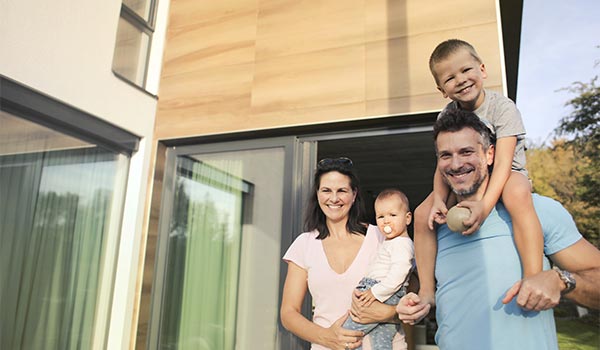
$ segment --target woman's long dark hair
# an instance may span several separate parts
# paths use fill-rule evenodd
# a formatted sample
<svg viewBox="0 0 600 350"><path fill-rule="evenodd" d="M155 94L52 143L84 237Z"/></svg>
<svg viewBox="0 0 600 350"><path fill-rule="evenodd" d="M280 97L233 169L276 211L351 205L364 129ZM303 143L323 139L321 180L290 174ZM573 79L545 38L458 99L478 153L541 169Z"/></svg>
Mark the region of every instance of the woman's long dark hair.
<svg viewBox="0 0 600 350"><path fill-rule="evenodd" d="M348 232L353 233L366 234L367 226L363 221L365 213L363 200L359 190L359 179L353 169L352 162L347 158L339 158L337 159L327 159L320 161L315 172L311 195L308 200L306 214L304 222L304 229L307 231L317 230L319 234L316 239L323 239L329 236L330 233L326 224L326 217L320 207L318 201L317 193L320 186L320 181L322 176L327 173L335 171L340 173L348 177L350 181L350 185L356 196L348 214L348 220L346 226Z"/></svg>

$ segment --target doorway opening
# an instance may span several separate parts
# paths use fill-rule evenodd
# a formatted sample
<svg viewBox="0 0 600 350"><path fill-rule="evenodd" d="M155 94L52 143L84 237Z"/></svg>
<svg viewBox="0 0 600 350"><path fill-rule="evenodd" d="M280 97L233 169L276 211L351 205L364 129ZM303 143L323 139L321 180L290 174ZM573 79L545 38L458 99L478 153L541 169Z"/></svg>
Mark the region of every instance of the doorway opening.
<svg viewBox="0 0 600 350"><path fill-rule="evenodd" d="M373 206L374 200L380 191L389 187L396 187L403 191L409 199L411 211L423 201L432 190L432 181L436 162L431 130L418 131L420 132L393 133L369 136L352 136L330 140L318 141L317 159L343 157L348 157L352 160L361 182L361 188L368 216L373 224L375 224Z"/></svg>

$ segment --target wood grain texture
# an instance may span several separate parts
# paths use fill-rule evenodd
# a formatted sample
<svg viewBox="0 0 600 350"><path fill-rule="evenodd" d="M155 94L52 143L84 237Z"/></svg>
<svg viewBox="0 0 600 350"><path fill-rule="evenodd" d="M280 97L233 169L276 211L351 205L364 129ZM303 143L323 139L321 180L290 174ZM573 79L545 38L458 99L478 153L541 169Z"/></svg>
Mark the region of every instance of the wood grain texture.
<svg viewBox="0 0 600 350"><path fill-rule="evenodd" d="M159 139L168 139L346 120L369 118L377 116L413 114L441 109L446 102L437 92L427 65L429 54L439 42L449 38L462 38L472 43L482 56L488 71L486 86L503 90L502 62L495 1L441 0L323 0L318 2L286 0L228 0L216 2L206 2L191 0L174 0L171 5L159 98L155 135Z"/></svg>

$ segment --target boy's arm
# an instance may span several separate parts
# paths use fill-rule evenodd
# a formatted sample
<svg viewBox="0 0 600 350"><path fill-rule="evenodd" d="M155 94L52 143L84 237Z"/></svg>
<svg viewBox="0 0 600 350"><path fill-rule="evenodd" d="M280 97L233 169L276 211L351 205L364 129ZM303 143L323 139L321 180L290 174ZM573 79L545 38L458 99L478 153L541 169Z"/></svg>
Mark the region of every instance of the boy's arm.
<svg viewBox="0 0 600 350"><path fill-rule="evenodd" d="M434 221L440 224L445 223L445 216L448 210L446 204L450 191L449 187L443 180L443 178L437 169L434 173L433 190L433 203L428 218L428 226L430 230L434 229L433 223Z"/></svg>
<svg viewBox="0 0 600 350"><path fill-rule="evenodd" d="M504 187L510 175L517 141L517 136L500 137L497 141L495 148L494 165L490 180L483 198L479 202L471 201L465 201L460 203L461 206L468 207L471 211L471 215L464 223L470 228L462 233L466 234L470 234L476 231L487 217L500 198Z"/></svg>

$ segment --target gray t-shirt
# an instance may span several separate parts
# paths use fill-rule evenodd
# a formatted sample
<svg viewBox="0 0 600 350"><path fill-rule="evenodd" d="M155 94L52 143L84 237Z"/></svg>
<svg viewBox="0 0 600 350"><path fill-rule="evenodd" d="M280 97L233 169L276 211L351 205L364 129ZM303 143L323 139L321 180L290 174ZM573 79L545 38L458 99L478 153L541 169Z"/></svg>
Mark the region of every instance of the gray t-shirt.
<svg viewBox="0 0 600 350"><path fill-rule="evenodd" d="M520 172L527 176L529 176L525 167L526 162L524 141L525 135L525 128L522 120L521 115L514 102L508 98L494 91L489 90L485 90L485 96L483 104L477 109L474 112L486 125L497 139L510 136L517 136L517 141L512 164L512 170ZM444 109L444 111L450 109L459 109L458 103L452 100Z"/></svg>

